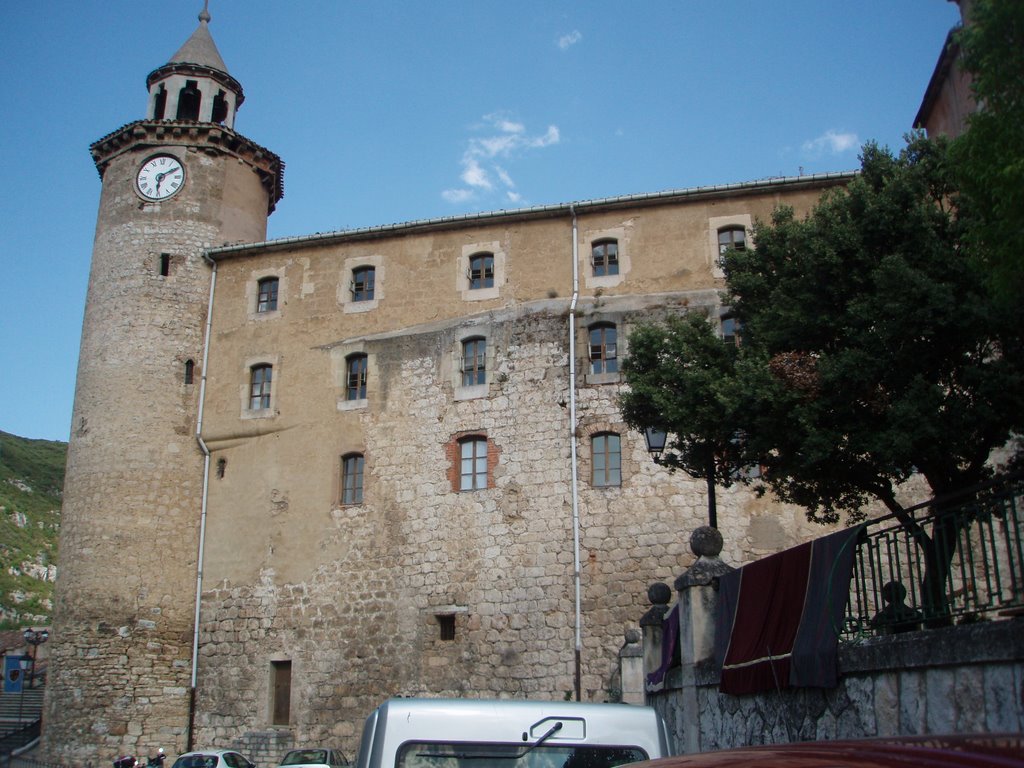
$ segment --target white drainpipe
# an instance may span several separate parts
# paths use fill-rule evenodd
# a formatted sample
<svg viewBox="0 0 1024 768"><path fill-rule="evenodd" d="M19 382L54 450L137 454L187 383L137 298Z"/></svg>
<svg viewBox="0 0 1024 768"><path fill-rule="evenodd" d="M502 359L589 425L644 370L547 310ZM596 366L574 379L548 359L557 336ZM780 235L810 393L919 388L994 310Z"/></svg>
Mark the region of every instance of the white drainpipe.
<svg viewBox="0 0 1024 768"><path fill-rule="evenodd" d="M213 305L217 274L217 263L204 253L204 258L212 266L210 289L201 368L201 379L196 431L196 439L204 457L203 480L201 500L201 512L197 566L196 589L194 612L194 628L193 632L188 733L188 748L192 748L195 691L197 687L201 597L203 584L203 571L211 456L208 447L202 437L202 431L209 350L211 334Z"/></svg>
<svg viewBox="0 0 1024 768"><path fill-rule="evenodd" d="M574 560L575 612L575 665L574 674L575 696L577 701L581 701L581 587L580 532L578 481L576 389L576 310L579 292L577 219L574 205L569 205L572 218L572 254L573 290L568 319L569 345L569 437L571 452L571 487L573 530Z"/></svg>

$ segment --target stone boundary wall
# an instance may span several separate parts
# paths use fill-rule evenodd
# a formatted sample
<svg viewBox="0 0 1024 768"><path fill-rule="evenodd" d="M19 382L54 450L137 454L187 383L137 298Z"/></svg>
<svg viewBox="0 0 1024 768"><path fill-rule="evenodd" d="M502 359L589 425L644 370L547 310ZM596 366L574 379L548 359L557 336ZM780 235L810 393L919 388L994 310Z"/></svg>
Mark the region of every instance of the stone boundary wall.
<svg viewBox="0 0 1024 768"><path fill-rule="evenodd" d="M791 689L747 696L722 695L718 690L718 671L710 658L696 663L689 669L672 669L663 691L647 694L647 701L663 715L673 736L675 752L681 754L757 744L879 736L983 732L1024 732L1024 617L870 638L839 648L840 683L836 689ZM693 680L696 696L686 696L686 678ZM696 701L697 712L687 711L686 701Z"/></svg>

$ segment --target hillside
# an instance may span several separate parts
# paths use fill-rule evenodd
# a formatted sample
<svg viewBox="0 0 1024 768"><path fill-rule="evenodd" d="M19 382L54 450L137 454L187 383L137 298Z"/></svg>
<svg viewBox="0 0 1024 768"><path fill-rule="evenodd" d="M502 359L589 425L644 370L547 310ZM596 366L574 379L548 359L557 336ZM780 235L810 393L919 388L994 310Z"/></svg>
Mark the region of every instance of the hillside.
<svg viewBox="0 0 1024 768"><path fill-rule="evenodd" d="M22 438L0 431L0 629L49 624L52 607L53 582L56 575L57 547L63 481L67 447L66 443Z"/></svg>

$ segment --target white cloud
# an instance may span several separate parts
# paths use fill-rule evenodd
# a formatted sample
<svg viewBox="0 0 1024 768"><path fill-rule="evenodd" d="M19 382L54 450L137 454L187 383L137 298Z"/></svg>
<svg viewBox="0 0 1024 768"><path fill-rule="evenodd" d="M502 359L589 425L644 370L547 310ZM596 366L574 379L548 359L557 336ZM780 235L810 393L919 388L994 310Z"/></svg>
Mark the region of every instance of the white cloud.
<svg viewBox="0 0 1024 768"><path fill-rule="evenodd" d="M582 40L582 33L577 30L574 30L570 33L560 36L557 42L558 47L562 50L566 50Z"/></svg>
<svg viewBox="0 0 1024 768"><path fill-rule="evenodd" d="M474 129L482 132L486 131L485 135L470 137L460 162L461 167L460 178L465 187L444 190L441 194L443 199L455 205L477 200L481 196L497 191L503 194L506 200L515 203L521 202L522 195L515 191L516 185L507 166L508 161L514 161L525 153L560 143L560 132L557 126L552 125L542 134L530 135L523 123L513 120L501 113L493 113L482 117L483 122ZM498 159L505 161L506 165L498 165Z"/></svg>
<svg viewBox="0 0 1024 768"><path fill-rule="evenodd" d="M447 189L441 193L444 200L450 203L457 204L465 202L473 198L473 191L466 189Z"/></svg>
<svg viewBox="0 0 1024 768"><path fill-rule="evenodd" d="M544 147L559 143L560 139L560 132L557 126L552 125L548 127L547 131L544 135L534 139L530 145L532 147Z"/></svg>
<svg viewBox="0 0 1024 768"><path fill-rule="evenodd" d="M860 142L856 133L839 133L833 130L828 130L819 137L803 142L802 149L804 153L813 157L820 157L826 154L834 155L843 153L859 147Z"/></svg>
<svg viewBox="0 0 1024 768"><path fill-rule="evenodd" d="M496 167L496 171L499 179L507 188L514 188L515 184L506 170L500 167Z"/></svg>
<svg viewBox="0 0 1024 768"><path fill-rule="evenodd" d="M493 185L490 181L488 172L482 168L474 157L470 156L463 159L463 170L460 176L463 182L472 187L488 189L492 189Z"/></svg>

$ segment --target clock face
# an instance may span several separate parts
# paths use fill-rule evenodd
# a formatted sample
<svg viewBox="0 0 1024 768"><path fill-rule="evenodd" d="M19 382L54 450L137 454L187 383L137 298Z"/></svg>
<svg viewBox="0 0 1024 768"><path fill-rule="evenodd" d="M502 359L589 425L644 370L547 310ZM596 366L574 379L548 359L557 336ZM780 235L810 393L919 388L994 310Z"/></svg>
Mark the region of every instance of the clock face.
<svg viewBox="0 0 1024 768"><path fill-rule="evenodd" d="M145 162L138 171L136 180L138 193L146 199L155 201L164 200L176 194L183 186L185 179L185 172L182 164L177 158L170 155L156 155Z"/></svg>

